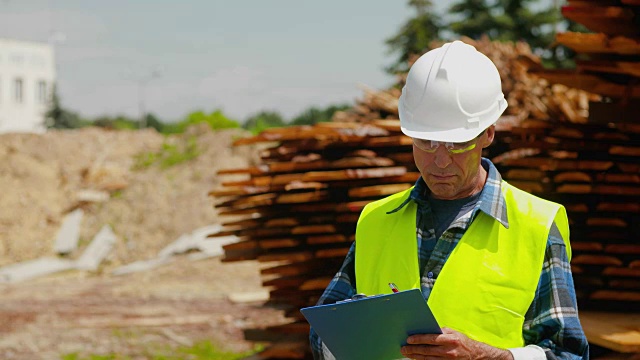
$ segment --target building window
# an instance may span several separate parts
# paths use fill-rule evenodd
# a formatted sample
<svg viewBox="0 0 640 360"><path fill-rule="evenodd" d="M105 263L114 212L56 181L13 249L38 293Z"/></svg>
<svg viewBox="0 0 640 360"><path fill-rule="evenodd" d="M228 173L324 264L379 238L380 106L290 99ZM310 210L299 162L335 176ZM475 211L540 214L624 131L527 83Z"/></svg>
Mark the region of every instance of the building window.
<svg viewBox="0 0 640 360"><path fill-rule="evenodd" d="M23 97L23 80L20 78L16 78L14 82L14 99L16 103L23 103L24 98Z"/></svg>
<svg viewBox="0 0 640 360"><path fill-rule="evenodd" d="M47 89L47 85L45 81L44 80L40 80L37 84L37 91L36 98L38 103L41 104L46 104L48 99Z"/></svg>

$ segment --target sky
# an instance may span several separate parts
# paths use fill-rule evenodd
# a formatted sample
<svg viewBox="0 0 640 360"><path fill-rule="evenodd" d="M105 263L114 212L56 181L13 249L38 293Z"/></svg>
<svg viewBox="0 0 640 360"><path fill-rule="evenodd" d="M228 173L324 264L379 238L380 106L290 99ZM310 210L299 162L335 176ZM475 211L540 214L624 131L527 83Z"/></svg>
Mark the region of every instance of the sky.
<svg viewBox="0 0 640 360"><path fill-rule="evenodd" d="M404 0L331 0L315 1L293 0L109 0L0 0L0 37L52 43L56 56L57 87L63 106L86 117L123 114L138 118L142 112L151 112L166 122L177 121L196 109L208 112L220 109L229 117L241 122L261 110L276 111L289 120L312 106L323 107L334 104L352 103L363 97L362 86L383 90L395 83L395 79L383 71L393 61L394 55L388 54L384 41L395 34L413 14ZM454 0L435 1L435 11L442 13Z"/></svg>

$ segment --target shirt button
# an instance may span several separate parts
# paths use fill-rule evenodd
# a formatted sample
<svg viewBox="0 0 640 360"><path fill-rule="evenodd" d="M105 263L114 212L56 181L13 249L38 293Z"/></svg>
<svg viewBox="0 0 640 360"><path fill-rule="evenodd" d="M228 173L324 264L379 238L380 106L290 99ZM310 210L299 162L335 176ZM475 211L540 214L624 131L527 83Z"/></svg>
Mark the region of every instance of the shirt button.
<svg viewBox="0 0 640 360"><path fill-rule="evenodd" d="M427 277L431 279L432 277L433 279L433 273L432 272L428 272L427 275Z"/></svg>

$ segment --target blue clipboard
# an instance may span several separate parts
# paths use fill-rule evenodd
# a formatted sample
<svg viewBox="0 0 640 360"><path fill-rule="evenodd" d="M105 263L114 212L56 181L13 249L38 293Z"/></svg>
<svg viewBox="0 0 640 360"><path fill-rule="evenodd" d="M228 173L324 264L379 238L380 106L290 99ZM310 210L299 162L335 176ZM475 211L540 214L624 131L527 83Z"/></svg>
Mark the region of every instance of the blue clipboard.
<svg viewBox="0 0 640 360"><path fill-rule="evenodd" d="M418 288L391 294L381 295L331 304L302 308L301 312L337 360L348 360L373 359L386 360L403 358L400 349L406 342L407 336L415 334L441 334L441 329Z"/></svg>

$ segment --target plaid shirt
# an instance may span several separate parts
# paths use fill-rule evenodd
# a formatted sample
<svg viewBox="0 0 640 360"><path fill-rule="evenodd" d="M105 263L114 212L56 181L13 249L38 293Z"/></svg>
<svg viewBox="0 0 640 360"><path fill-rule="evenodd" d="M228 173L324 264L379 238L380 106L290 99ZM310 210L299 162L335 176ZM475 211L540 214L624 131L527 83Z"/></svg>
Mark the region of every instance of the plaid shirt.
<svg viewBox="0 0 640 360"><path fill-rule="evenodd" d="M534 299L526 314L523 329L523 337L526 345L537 345L544 350L548 359L588 359L588 343L579 321L575 291L569 263L564 242L557 227L554 222L549 233L541 275ZM430 192L421 177L417 182L409 197L399 208L414 200L418 205L416 226L421 276L421 288L423 295L427 299L446 260L468 227L478 211L482 211L503 224L508 224L505 200L501 191L502 178L493 164L488 159L482 158L482 165L488 172L488 177L479 199L474 209L453 222L439 239L435 238L433 219L428 201L424 195ZM320 298L317 304L329 304L349 298L355 294L355 271L354 267L355 249L353 244L342 266ZM322 342L318 335L311 328L310 341L314 359L322 359Z"/></svg>

